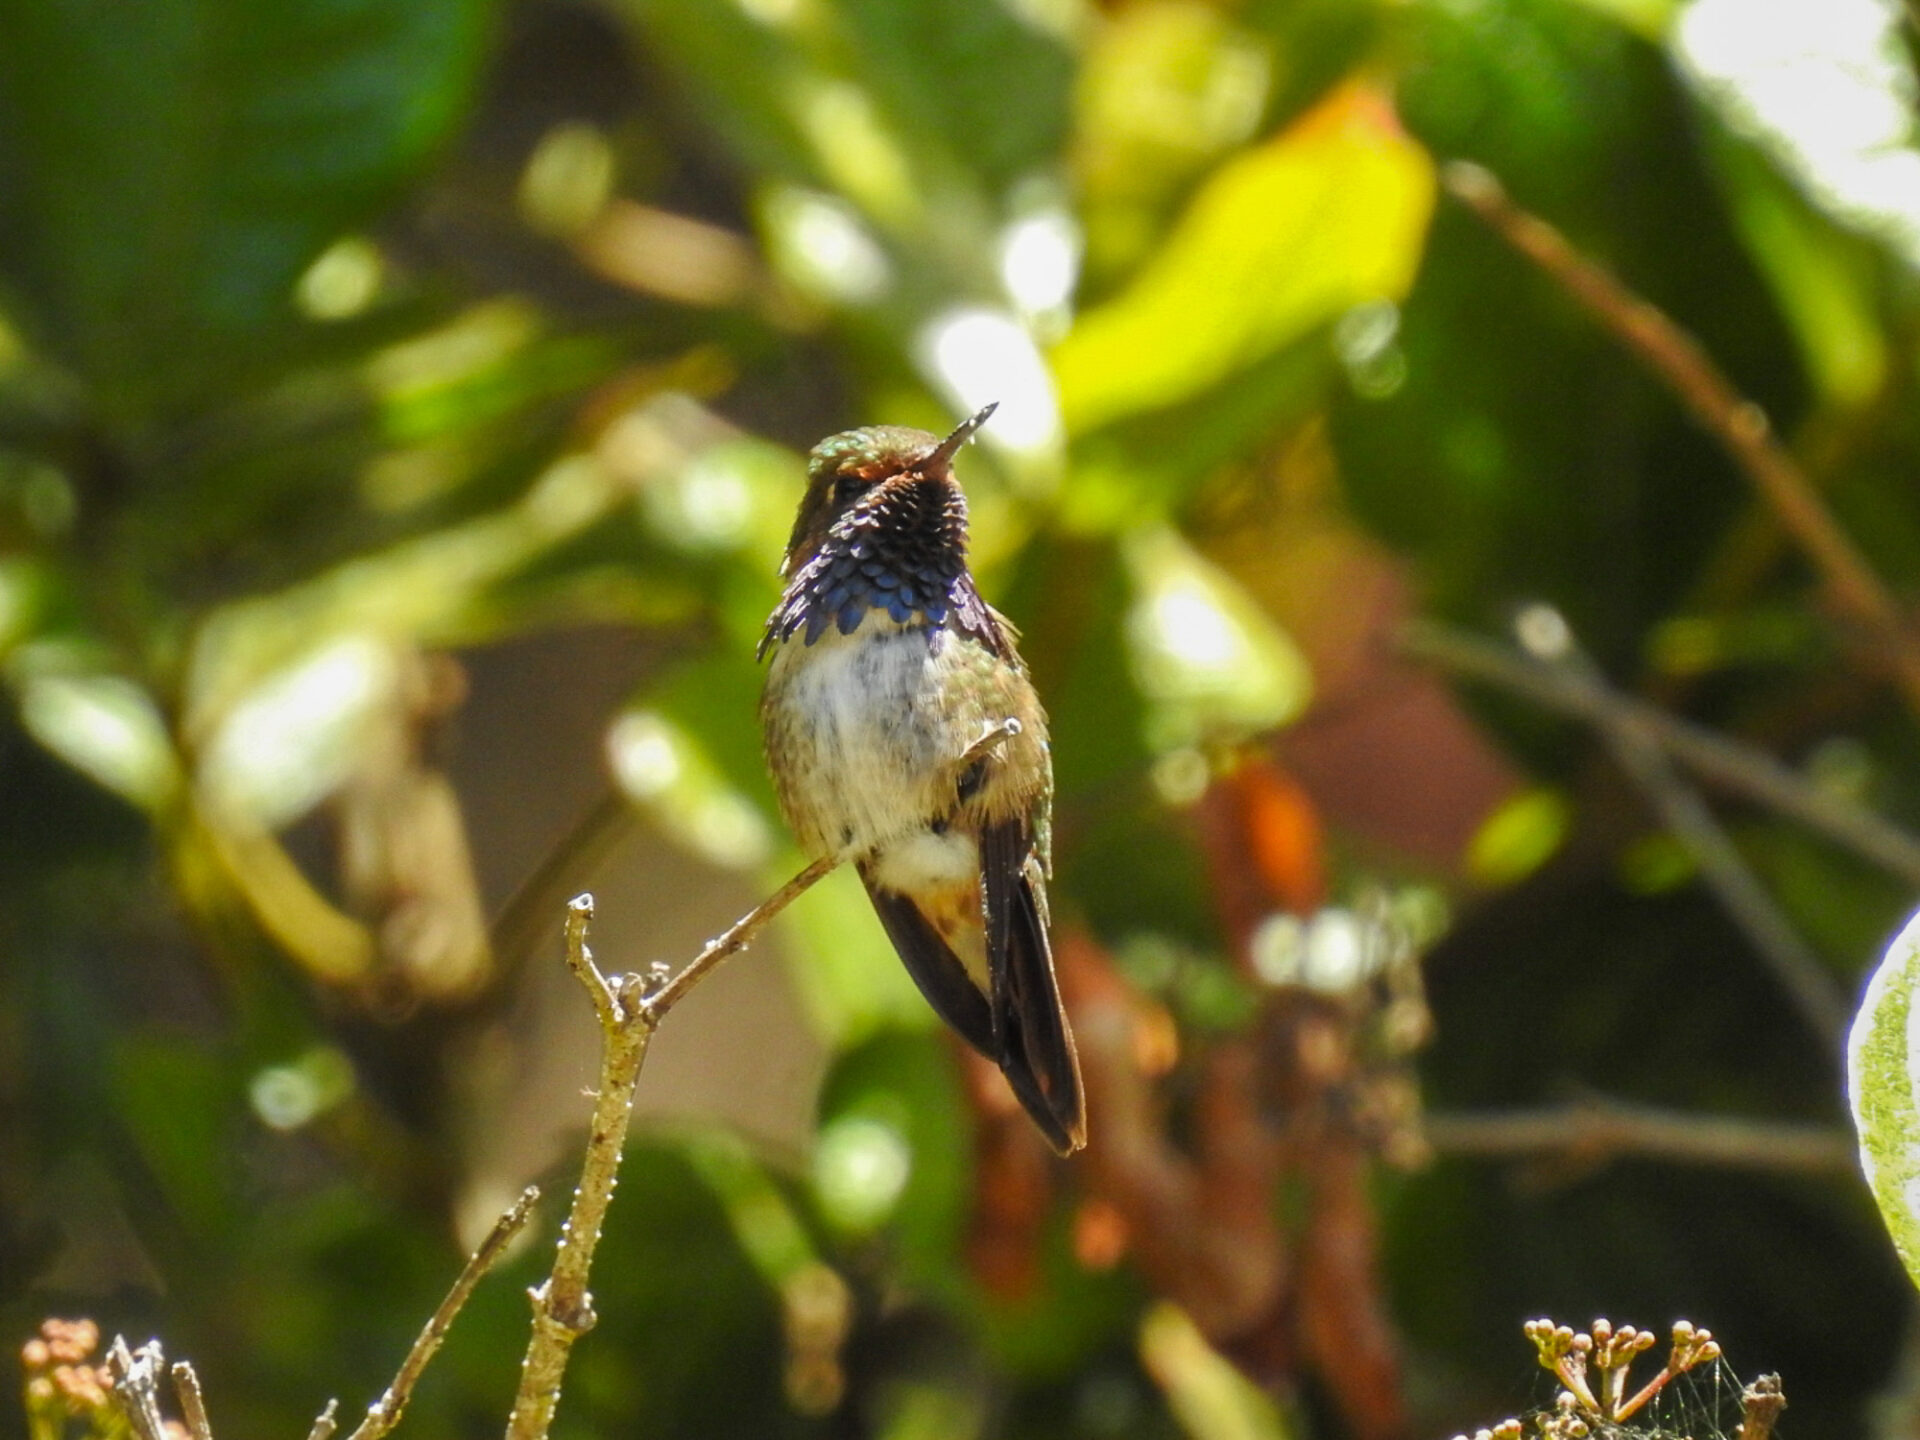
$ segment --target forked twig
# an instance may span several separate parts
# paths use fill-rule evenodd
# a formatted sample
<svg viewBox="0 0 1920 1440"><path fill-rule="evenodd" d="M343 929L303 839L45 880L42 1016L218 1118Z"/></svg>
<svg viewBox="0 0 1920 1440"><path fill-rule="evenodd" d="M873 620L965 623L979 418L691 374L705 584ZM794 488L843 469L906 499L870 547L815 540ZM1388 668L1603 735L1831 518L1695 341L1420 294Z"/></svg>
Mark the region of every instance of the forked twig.
<svg viewBox="0 0 1920 1440"><path fill-rule="evenodd" d="M585 941L594 906L590 895L580 895L569 906L565 933L567 965L587 990L602 1029L602 1068L581 1176L548 1279L531 1291L534 1319L506 1440L542 1440L551 1428L571 1347L596 1321L588 1286L591 1265L617 1178L639 1076L652 1037L665 1015L725 959L748 946L772 919L848 857L837 855L816 859L707 947L671 979L665 966L655 966L647 976L627 975L611 981L599 970ZM1011 717L993 725L957 759L961 770L1020 732L1020 723Z"/></svg>
<svg viewBox="0 0 1920 1440"><path fill-rule="evenodd" d="M130 1350L123 1336L116 1336L108 1352L106 1367L129 1423L139 1440L167 1440L165 1424L160 1408L158 1389L165 1362L161 1344L154 1339L136 1351Z"/></svg>

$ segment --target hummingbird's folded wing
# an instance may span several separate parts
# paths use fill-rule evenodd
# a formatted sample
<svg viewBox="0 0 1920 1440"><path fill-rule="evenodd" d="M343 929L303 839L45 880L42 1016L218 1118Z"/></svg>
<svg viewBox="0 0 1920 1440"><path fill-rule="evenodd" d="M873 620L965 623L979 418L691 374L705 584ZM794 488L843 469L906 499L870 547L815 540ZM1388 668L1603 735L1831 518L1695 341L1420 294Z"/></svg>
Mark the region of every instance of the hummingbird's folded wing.
<svg viewBox="0 0 1920 1440"><path fill-rule="evenodd" d="M1058 1151L1069 1154L1085 1143L1084 1102L1077 1056L1058 990L1047 933L1044 882L1025 824L1016 819L985 827L980 840L988 960L992 983L990 1001L998 1052L991 1052L1018 1098Z"/></svg>
<svg viewBox="0 0 1920 1440"><path fill-rule="evenodd" d="M879 885L870 876L867 864L859 867L871 900L887 936L924 997L943 1020L977 1050L999 1063L999 1048L987 997L967 972L963 964L911 897Z"/></svg>

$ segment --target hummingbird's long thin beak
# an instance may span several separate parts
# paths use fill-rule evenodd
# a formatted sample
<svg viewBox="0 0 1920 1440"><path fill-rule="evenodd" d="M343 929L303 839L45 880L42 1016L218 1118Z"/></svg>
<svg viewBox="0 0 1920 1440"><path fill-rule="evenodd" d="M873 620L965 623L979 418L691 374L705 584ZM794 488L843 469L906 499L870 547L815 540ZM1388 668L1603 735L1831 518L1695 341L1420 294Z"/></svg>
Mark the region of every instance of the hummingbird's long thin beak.
<svg viewBox="0 0 1920 1440"><path fill-rule="evenodd" d="M962 423L931 452L921 464L923 470L939 469L948 465L960 449L998 408L999 401L988 404Z"/></svg>

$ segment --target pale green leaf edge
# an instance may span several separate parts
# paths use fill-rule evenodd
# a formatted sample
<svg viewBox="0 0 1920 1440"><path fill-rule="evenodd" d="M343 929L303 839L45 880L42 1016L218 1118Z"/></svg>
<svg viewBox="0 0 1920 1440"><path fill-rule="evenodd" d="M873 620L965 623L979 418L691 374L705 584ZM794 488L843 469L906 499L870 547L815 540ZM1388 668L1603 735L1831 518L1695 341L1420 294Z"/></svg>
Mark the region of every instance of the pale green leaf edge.
<svg viewBox="0 0 1920 1440"><path fill-rule="evenodd" d="M1916 1097L1916 1020L1920 1015L1912 1002L1920 975L1920 914L1916 914L1894 939L1868 985L1848 1042L1848 1090L1865 1177L1908 1275L1920 1286L1920 1103Z"/></svg>

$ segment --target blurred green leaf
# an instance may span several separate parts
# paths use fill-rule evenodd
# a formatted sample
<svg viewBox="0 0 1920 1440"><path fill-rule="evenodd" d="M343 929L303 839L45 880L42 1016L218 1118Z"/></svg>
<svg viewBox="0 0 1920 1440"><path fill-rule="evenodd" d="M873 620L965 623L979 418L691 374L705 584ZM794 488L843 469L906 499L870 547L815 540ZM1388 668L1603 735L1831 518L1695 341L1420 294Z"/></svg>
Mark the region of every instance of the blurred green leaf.
<svg viewBox="0 0 1920 1440"><path fill-rule="evenodd" d="M1073 60L1061 36L1043 31L1036 22L1042 7L960 0L920 0L910 5L891 0L844 0L839 12L859 56L858 70L896 113L909 117L997 188L1054 164L1066 130ZM937 73L943 83L927 83Z"/></svg>
<svg viewBox="0 0 1920 1440"><path fill-rule="evenodd" d="M1203 185L1174 231L1124 292L1083 316L1051 356L1068 432L1081 434L1128 415L1183 401L1268 356L1357 303L1405 294L1419 264L1435 191L1431 164L1424 151L1401 132L1386 99L1357 82L1343 88L1273 139L1227 162Z"/></svg>
<svg viewBox="0 0 1920 1440"><path fill-rule="evenodd" d="M0 265L34 338L96 383L98 404L123 424L206 399L264 353L263 336L292 314L292 287L303 268L338 234L369 215L444 140L468 101L488 32L493 0L421 0L398 6L371 0L158 0L126 7L93 0L0 0L0 194Z"/></svg>

